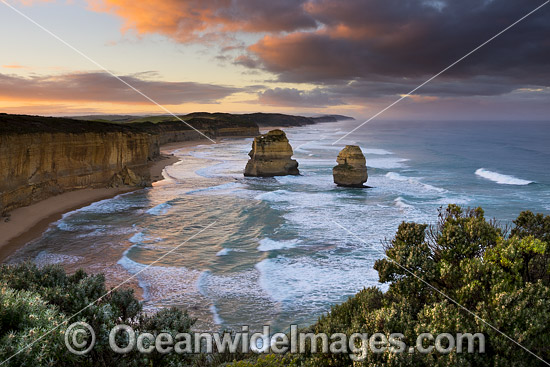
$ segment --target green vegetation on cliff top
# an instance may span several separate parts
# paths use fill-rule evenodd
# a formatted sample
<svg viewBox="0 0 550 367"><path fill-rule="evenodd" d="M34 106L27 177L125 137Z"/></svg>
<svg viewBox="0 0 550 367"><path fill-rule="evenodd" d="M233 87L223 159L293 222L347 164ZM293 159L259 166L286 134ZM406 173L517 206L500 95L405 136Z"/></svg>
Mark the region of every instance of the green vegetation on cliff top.
<svg viewBox="0 0 550 367"><path fill-rule="evenodd" d="M352 120L353 118L347 116L337 115L326 115L315 117L307 117L276 113L258 113L242 114L220 113L196 112L184 115L178 115L179 118L169 115L146 116L142 117L124 115L126 116L108 115L74 117L80 119L103 121L107 121L126 124L147 122L156 123L172 121L179 121L178 118L186 121L197 118L214 120L237 123L254 123L260 126L300 126L312 124L320 122L333 122L343 120Z"/></svg>
<svg viewBox="0 0 550 367"><path fill-rule="evenodd" d="M8 366L180 366L231 366L235 367L332 366L542 366L542 362L488 325L493 326L541 358L550 361L550 216L522 211L510 232L485 219L482 209L465 209L452 205L440 213L439 223L433 227L415 223L401 223L394 239L387 244L386 257L374 263L381 282L390 285L386 293L375 287L366 288L344 303L337 306L304 331L319 333L365 333L404 334L407 345L414 345L417 336L423 333L439 334L484 333L486 353L456 353L456 346L448 354L430 353L368 353L365 361L352 363L348 354L229 355L225 354L206 355L148 354L130 353L123 356L114 354L108 347L107 333L114 325L122 322L133 326L136 330L189 332L194 321L182 310L166 309L152 315L145 315L130 290L117 290L79 314L77 319L90 323L95 330L101 330L96 346L87 356L76 356L67 352L63 342L62 327L46 335L48 330L105 293L103 275L88 276L81 271L68 277L59 266L50 266L40 269L32 265L1 266L0 271L0 361L43 335L41 342L7 362ZM450 299L479 316L475 317Z"/></svg>
<svg viewBox="0 0 550 367"><path fill-rule="evenodd" d="M136 132L157 133L166 130L192 130L191 126L196 129L203 131L222 128L254 128L260 126L300 126L322 122L353 119L345 116L331 115L316 117L307 117L268 113L239 114L198 112L179 116L184 122L170 115L140 117L127 115L113 115L85 116L69 118L6 114L0 112L0 134L57 133L115 132Z"/></svg>
<svg viewBox="0 0 550 367"><path fill-rule="evenodd" d="M37 116L5 114L0 113L0 134L6 135L11 134L49 133L85 133L122 132L134 132L138 130L129 126L103 122L94 122L78 120L66 118Z"/></svg>
<svg viewBox="0 0 550 367"><path fill-rule="evenodd" d="M256 128L259 126L252 121L240 120L222 120L210 118L203 118L193 117L188 119L184 122L176 120L159 121L155 123L147 120L131 123L116 123L109 121L99 121L83 120L70 118L52 117L6 114L0 113L0 135L42 133L103 133L114 132L137 133L149 133L154 134L163 132L167 130L191 130L194 128L203 131L215 130L222 128Z"/></svg>

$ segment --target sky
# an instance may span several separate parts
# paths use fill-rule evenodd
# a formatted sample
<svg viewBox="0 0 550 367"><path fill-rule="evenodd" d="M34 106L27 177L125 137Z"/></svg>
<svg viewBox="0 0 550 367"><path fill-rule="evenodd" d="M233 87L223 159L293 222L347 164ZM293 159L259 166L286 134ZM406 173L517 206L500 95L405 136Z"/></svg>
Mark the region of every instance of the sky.
<svg viewBox="0 0 550 367"><path fill-rule="evenodd" d="M187 113L195 111L222 112L278 112L308 115L335 113L366 120L400 98L542 4L543 0L139 0L1 0L0 10L0 112L51 115L118 114L162 114L163 110L101 68L98 64L174 113ZM550 120L550 4L545 6L378 117L382 119L415 120ZM81 55L1 2L6 2L86 56Z"/></svg>

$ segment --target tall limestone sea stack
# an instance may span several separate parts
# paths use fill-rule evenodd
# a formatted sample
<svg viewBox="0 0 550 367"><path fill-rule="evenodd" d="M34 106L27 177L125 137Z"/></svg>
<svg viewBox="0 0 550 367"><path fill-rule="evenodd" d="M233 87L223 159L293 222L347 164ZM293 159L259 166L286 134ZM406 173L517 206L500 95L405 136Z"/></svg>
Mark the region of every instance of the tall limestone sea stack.
<svg viewBox="0 0 550 367"><path fill-rule="evenodd" d="M288 175L299 175L298 164L296 160L291 159L293 152L292 148L285 134L281 129L272 130L265 134L255 137L254 141L252 145L252 149L249 154L250 158L245 168L244 173L245 176L261 177L268 177Z"/></svg>
<svg viewBox="0 0 550 367"><path fill-rule="evenodd" d="M367 181L368 177L366 164L366 160L359 146L351 145L347 145L339 154L337 158L338 165L333 168L333 175L334 181L338 186L351 187L365 187L363 184Z"/></svg>

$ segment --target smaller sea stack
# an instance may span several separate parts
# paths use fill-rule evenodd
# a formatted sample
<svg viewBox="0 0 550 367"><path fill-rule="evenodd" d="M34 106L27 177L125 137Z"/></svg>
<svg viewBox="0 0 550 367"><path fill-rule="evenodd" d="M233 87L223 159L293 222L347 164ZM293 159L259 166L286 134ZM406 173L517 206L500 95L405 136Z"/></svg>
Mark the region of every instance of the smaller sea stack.
<svg viewBox="0 0 550 367"><path fill-rule="evenodd" d="M293 152L285 133L281 130L277 129L256 137L252 145L252 149L249 154L251 158L248 162L244 171L244 176L261 177L268 177L290 175L299 175L298 164L296 160L291 159Z"/></svg>
<svg viewBox="0 0 550 367"><path fill-rule="evenodd" d="M363 184L367 181L368 177L366 164L366 160L359 146L352 145L348 145L338 154L337 161L338 165L333 168L333 175L334 181L338 186L351 187L365 187Z"/></svg>

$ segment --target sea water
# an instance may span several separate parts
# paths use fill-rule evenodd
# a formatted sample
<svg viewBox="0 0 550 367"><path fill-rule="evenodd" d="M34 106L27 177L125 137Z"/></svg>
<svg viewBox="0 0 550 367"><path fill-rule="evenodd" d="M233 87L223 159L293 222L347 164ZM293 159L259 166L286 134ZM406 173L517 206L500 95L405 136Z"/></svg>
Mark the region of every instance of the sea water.
<svg viewBox="0 0 550 367"><path fill-rule="evenodd" d="M270 178L243 178L242 171L247 161L252 139L224 140L218 144L198 146L188 153L176 151L183 161L166 168L164 181L153 187L99 202L67 214L41 237L17 252L10 261L32 260L40 264L59 263L71 270L81 267L92 273L105 273L112 285L133 275L142 289L146 310L172 306L187 308L203 328L239 329L242 324L258 329L263 325L272 325L272 331L288 330L290 324L307 325L366 286L384 287L373 269L374 262L384 256L384 247L402 221L433 223L437 220L438 208L453 203L468 207L483 206L487 215L509 223L523 210L550 213L550 124L521 122L373 122L334 144L360 122L348 121L285 129L298 161L301 175ZM366 155L370 189L339 188L333 184L332 171L337 154L347 144L358 144ZM190 173L190 161L196 164Z"/></svg>

